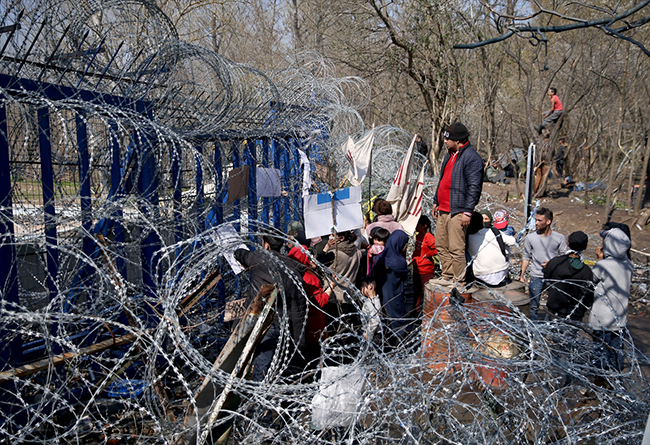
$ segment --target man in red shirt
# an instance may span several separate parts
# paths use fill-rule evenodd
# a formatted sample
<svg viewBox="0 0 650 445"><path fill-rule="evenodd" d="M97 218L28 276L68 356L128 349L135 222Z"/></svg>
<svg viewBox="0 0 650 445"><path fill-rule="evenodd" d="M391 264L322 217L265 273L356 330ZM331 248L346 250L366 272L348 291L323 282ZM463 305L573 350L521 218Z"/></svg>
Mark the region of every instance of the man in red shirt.
<svg viewBox="0 0 650 445"><path fill-rule="evenodd" d="M466 265L465 253L466 231L470 221L472 213L479 201L482 189L483 179L483 161L476 151L469 142L469 133L466 127L460 122L456 122L447 128L444 134L444 141L448 151L443 161L439 183L433 202L432 215L437 221L435 237L442 270L442 277L438 284L464 286Z"/></svg>
<svg viewBox="0 0 650 445"><path fill-rule="evenodd" d="M563 106L557 94L556 89L551 87L548 91L548 95L551 102L551 109L545 114L544 118L545 118L541 125L537 128L538 134L542 135L542 130L547 127L551 123L555 123L559 120L563 113Z"/></svg>

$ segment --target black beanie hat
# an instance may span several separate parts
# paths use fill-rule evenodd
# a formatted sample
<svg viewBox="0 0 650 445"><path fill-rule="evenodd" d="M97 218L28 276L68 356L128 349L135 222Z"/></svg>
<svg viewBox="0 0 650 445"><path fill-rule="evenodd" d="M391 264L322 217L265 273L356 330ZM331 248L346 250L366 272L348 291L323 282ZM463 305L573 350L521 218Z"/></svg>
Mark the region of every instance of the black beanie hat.
<svg viewBox="0 0 650 445"><path fill-rule="evenodd" d="M448 127L447 128L444 135L445 138L454 141L458 141L463 140L469 138L469 133L467 129L463 124L459 122L455 122Z"/></svg>
<svg viewBox="0 0 650 445"><path fill-rule="evenodd" d="M584 232L580 231L576 231L569 235L568 240L569 248L575 251L580 252L585 250L587 246L588 240L588 236Z"/></svg>

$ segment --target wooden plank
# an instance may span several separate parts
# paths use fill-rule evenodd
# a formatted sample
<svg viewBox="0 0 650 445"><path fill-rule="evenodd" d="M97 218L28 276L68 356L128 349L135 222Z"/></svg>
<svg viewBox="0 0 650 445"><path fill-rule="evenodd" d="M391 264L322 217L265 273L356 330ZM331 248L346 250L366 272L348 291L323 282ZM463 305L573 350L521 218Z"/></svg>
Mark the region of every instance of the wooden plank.
<svg viewBox="0 0 650 445"><path fill-rule="evenodd" d="M245 315L233 332L218 358L214 361L211 374L219 370L238 379L243 379L250 370L255 349L272 323L274 313L273 306L277 293L273 285L265 285L250 305ZM227 439L230 430L231 422L227 422L216 427L212 425L226 412L232 412L239 405L239 398L232 392L230 383L223 387L214 383L208 375L196 392L194 397L196 409L190 404L185 420L185 426L190 428L182 443L193 444L214 443L212 438L216 438L218 442ZM201 438L196 436L196 423L201 423Z"/></svg>
<svg viewBox="0 0 650 445"><path fill-rule="evenodd" d="M221 281L221 276L216 269L206 277L206 278L199 286L199 287L182 299L179 305L182 311L178 314L180 319L186 312L190 310L192 306L216 286Z"/></svg>
<svg viewBox="0 0 650 445"><path fill-rule="evenodd" d="M47 369L65 364L66 362L82 356L97 353L112 348L118 347L135 341L139 336L135 334L128 334L114 339L109 339L81 349L77 352L69 352L34 362L30 364L8 370L0 373L0 384L11 380L16 377L21 378Z"/></svg>

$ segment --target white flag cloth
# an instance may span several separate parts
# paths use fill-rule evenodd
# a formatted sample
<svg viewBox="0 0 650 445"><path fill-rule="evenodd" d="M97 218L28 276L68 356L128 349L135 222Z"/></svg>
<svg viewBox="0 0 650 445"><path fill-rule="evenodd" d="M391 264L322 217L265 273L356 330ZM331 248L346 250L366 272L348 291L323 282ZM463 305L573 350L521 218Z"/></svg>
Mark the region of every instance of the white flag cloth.
<svg viewBox="0 0 650 445"><path fill-rule="evenodd" d="M428 161L426 161L423 166L418 177L418 181L410 194L408 198L408 211L405 219L400 221L406 233L410 235L414 234L418 222L422 213L422 205L424 185L424 177L426 169L428 166Z"/></svg>
<svg viewBox="0 0 650 445"><path fill-rule="evenodd" d="M414 157L415 135L402 162L387 196L385 200L392 204L393 208L393 215L396 221L403 221L407 216L409 203L407 196L409 189L412 166Z"/></svg>
<svg viewBox="0 0 650 445"><path fill-rule="evenodd" d="M217 230L210 233L210 235L214 243L221 247L225 247L228 249L222 253L233 270L235 274L240 274L243 268L234 257L234 251L241 248L249 250L239 235L231 224L225 224L217 229Z"/></svg>
<svg viewBox="0 0 650 445"><path fill-rule="evenodd" d="M305 234L308 239L331 234L333 230L339 232L361 228L363 225L363 219L361 205L361 187L357 186L338 190L332 194L327 193L304 196L304 210ZM334 205L334 216L332 210L332 205Z"/></svg>
<svg viewBox="0 0 650 445"><path fill-rule="evenodd" d="M309 191L311 187L310 167L310 163L308 157L304 151L297 149L300 156L301 161L301 165L303 168L303 177L302 196L304 197L309 195Z"/></svg>
<svg viewBox="0 0 650 445"><path fill-rule="evenodd" d="M350 136L342 148L350 165L350 168L347 174L347 178L353 186L360 185L370 172L371 164L371 156L374 143L374 128L369 132L355 144Z"/></svg>
<svg viewBox="0 0 650 445"><path fill-rule="evenodd" d="M280 169L259 167L256 170L256 190L258 198L267 197L277 197L281 196L281 174Z"/></svg>

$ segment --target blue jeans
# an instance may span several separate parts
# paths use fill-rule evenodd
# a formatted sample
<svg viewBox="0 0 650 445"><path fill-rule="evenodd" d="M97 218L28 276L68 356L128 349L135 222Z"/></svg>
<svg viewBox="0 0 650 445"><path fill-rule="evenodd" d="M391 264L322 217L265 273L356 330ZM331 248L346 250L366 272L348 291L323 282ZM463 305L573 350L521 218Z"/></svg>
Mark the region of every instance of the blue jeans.
<svg viewBox="0 0 650 445"><path fill-rule="evenodd" d="M602 369L611 368L618 371L622 371L624 362L623 349L623 343L621 337L618 332L602 330L594 330L594 343L596 355L596 366Z"/></svg>
<svg viewBox="0 0 650 445"><path fill-rule="evenodd" d="M529 315L530 320L538 320L538 312L540 304L540 299L544 284L544 279L539 277L532 277L531 275L529 283L529 296L530 300Z"/></svg>
<svg viewBox="0 0 650 445"><path fill-rule="evenodd" d="M263 381L271 365L279 339L280 331L279 327L274 324L272 324L265 334L262 340L256 349L253 360L253 371L252 375L253 381L258 382Z"/></svg>

